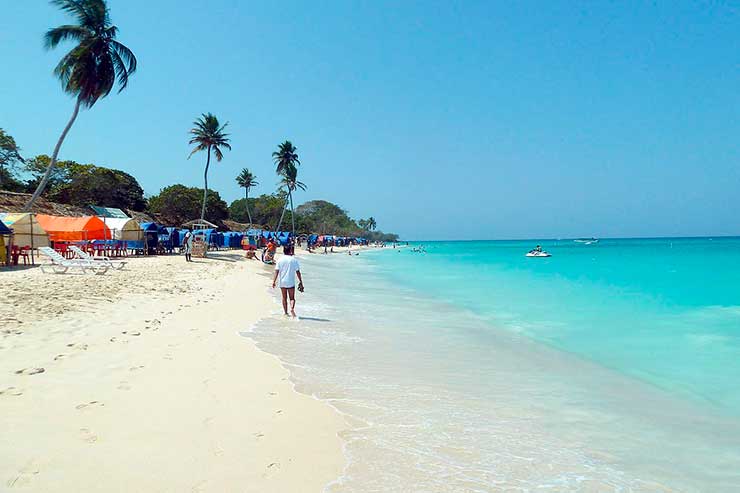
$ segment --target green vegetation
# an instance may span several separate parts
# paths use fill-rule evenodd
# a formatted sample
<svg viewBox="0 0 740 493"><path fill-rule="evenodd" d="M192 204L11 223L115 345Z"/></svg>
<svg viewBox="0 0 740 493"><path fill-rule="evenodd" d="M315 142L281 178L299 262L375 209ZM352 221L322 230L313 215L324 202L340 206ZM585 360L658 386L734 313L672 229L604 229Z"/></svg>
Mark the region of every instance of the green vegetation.
<svg viewBox="0 0 740 493"><path fill-rule="evenodd" d="M164 223L178 226L197 217L201 210L201 202L204 190L196 187L187 187L179 183L162 189L159 194L149 198L149 211L157 215L160 221ZM206 220L216 223L228 218L229 213L227 204L221 198L218 192L212 191L207 197L207 208L208 214Z"/></svg>
<svg viewBox="0 0 740 493"><path fill-rule="evenodd" d="M15 178L14 173L19 163L24 162L20 154L20 150L12 136L8 134L0 127L0 189L6 189L12 191L22 191L23 185L20 181Z"/></svg>
<svg viewBox="0 0 740 493"><path fill-rule="evenodd" d="M188 144L197 144L188 157L200 151L207 151L207 159L204 174L204 184L201 214L200 219L205 219L208 189L208 173L212 151L219 163L223 158L223 153L221 148L232 150L229 141L228 134L223 132L228 123L221 125L215 115L208 113L203 115L194 122L194 127L189 131L193 136Z"/></svg>
<svg viewBox="0 0 740 493"><path fill-rule="evenodd" d="M246 211L249 221L250 227L252 224L252 217L250 212L249 203L249 190L260 183L256 180L256 176L252 173L246 168L243 168L239 175L236 177L236 181L239 186L245 189L245 203Z"/></svg>
<svg viewBox="0 0 740 493"><path fill-rule="evenodd" d="M371 217L367 219L361 219L357 221L359 227L366 231L373 231L376 229L377 225L376 220L372 217Z"/></svg>
<svg viewBox="0 0 740 493"><path fill-rule="evenodd" d="M379 231L371 231L361 227L359 223L366 220L353 221L345 210L330 202L322 200L315 200L304 203L295 209L296 234L335 234L349 236L365 237L374 241L397 241L398 235L383 233ZM284 191L271 195L262 195L256 198L248 199L255 225L260 225L269 230L285 208L286 195ZM229 218L239 222L246 222L246 199L240 199L233 202L229 208ZM373 229L376 222L373 218ZM291 210L286 213L292 215Z"/></svg>
<svg viewBox="0 0 740 493"><path fill-rule="evenodd" d="M91 108L98 100L107 96L118 81L119 93L127 86L129 77L136 71L137 63L135 56L127 47L115 40L118 29L112 25L106 0L52 0L52 4L58 7L75 18L77 24L60 26L49 30L45 36L46 47L51 50L64 41L74 41L78 44L63 57L53 71L61 82L64 91L74 96L76 100L72 116L63 130L54 149L47 169L24 209L29 211L47 185L56 165L59 151L66 136L77 117L81 106Z"/></svg>
<svg viewBox="0 0 740 493"><path fill-rule="evenodd" d="M137 211L143 211L147 205L142 188L134 177L122 171L97 166L90 164L75 164L67 167L64 180L48 197L53 201L80 206L99 205Z"/></svg>

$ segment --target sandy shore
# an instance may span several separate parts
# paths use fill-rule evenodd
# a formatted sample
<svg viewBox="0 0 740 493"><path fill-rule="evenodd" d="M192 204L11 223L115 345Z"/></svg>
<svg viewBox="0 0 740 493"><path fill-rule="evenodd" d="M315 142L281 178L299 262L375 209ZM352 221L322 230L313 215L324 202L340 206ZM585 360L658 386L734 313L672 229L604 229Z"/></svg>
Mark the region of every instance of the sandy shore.
<svg viewBox="0 0 740 493"><path fill-rule="evenodd" d="M69 492L88 491L316 492L340 475L345 462L338 433L345 425L341 417L323 403L294 391L287 372L276 358L257 349L250 340L237 334L265 316L272 316L278 309L269 292L271 269L260 262L242 260L239 251L218 253L212 258L187 265L181 257L132 258L124 271L103 275L43 275L39 269L0 271L3 295L0 316L0 491L13 490Z"/></svg>

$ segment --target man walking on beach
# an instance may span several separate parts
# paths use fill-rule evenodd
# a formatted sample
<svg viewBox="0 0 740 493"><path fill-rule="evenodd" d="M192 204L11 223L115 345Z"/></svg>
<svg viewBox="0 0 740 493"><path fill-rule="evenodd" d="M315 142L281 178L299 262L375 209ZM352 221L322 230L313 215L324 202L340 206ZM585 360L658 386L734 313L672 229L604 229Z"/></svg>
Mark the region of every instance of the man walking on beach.
<svg viewBox="0 0 740 493"><path fill-rule="evenodd" d="M298 277L298 290L303 292L303 286L299 263L294 256L293 245L288 245L284 247L284 255L277 261L272 286L274 288L279 284L282 296L282 305L284 310L284 314L288 317L288 297L290 300L290 316L296 317L295 308L295 278Z"/></svg>

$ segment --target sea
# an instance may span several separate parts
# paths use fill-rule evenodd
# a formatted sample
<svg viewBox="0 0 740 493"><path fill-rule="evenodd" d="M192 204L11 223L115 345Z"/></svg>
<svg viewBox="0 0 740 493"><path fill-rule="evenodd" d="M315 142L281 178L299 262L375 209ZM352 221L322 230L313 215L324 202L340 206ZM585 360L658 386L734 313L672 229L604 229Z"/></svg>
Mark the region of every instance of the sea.
<svg viewBox="0 0 740 493"><path fill-rule="evenodd" d="M304 255L301 260L307 291L298 298L299 321L286 319L277 312L243 333L264 350L278 356L290 371L297 390L327 402L346 418L348 428L341 433L348 465L341 476L325 487L325 492L740 492L740 238L603 239L592 244L566 240L416 242L405 247L368 250L356 255ZM553 255L548 258L528 258L524 254L538 244Z"/></svg>

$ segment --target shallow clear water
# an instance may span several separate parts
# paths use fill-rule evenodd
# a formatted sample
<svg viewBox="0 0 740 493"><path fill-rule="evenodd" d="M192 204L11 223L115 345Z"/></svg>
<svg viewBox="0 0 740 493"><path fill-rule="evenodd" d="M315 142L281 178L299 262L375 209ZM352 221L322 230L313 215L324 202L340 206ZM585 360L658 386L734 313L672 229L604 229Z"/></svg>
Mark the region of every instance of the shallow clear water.
<svg viewBox="0 0 740 493"><path fill-rule="evenodd" d="M265 319L248 335L287 362L299 390L325 399L346 415L351 425L344 436L349 462L345 475L327 491L740 491L740 306L740 239L676 239L672 240L612 240L588 246L567 241L540 243L554 255L547 260L523 257L533 242L454 242L425 244L426 254L389 250L364 253L360 256L309 257L302 261L309 291L299 299L301 320L294 322L277 317Z"/></svg>

